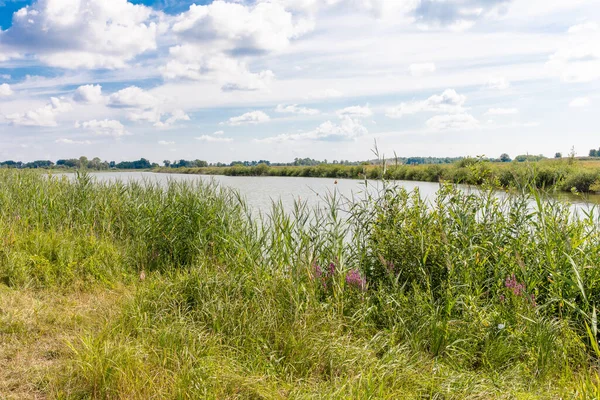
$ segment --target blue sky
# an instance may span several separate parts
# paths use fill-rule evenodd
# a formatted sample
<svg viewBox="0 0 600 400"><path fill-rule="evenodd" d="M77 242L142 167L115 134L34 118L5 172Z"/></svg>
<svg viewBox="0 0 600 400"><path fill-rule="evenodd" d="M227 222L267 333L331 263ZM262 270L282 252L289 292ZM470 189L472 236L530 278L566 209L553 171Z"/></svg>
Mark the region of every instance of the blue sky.
<svg viewBox="0 0 600 400"><path fill-rule="evenodd" d="M600 145L598 122L600 95L600 0L220 0L214 1L38 0L32 1L0 0L0 159L56 159L83 155L116 161L144 157L156 160L187 158L221 161L263 159L286 162L296 157L360 160L370 158L374 140L385 154L433 156L545 154L568 153L572 146L580 155Z"/></svg>

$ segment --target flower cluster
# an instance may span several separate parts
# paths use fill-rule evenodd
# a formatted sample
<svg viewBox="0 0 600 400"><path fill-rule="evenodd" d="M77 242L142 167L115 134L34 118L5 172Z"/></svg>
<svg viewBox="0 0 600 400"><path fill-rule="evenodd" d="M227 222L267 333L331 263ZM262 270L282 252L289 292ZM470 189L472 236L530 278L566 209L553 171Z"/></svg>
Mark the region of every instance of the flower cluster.
<svg viewBox="0 0 600 400"><path fill-rule="evenodd" d="M510 275L512 276L506 278L505 283L505 287L511 289L513 293L515 296L519 296L523 294L525 290L525 286L523 283L519 283L516 278L514 274Z"/></svg>
<svg viewBox="0 0 600 400"><path fill-rule="evenodd" d="M364 278L363 278L358 270L354 269L349 271L347 275L345 280L347 285L359 289L363 291L366 290L366 282Z"/></svg>
<svg viewBox="0 0 600 400"><path fill-rule="evenodd" d="M505 287L511 291L514 295L518 297L522 297L528 299L535 308L537 306L536 299L534 294L528 295L527 296L525 284L519 282L516 278L514 274L513 274L505 279ZM505 301L505 297L502 293L499 297L503 303Z"/></svg>
<svg viewBox="0 0 600 400"><path fill-rule="evenodd" d="M333 282L332 282L337 271L337 265L333 262L329 263L328 268L325 269L315 262L313 265L313 278L321 283L324 290L327 290ZM366 280L357 269L352 269L346 274L345 281L348 286L354 288L364 291L366 290Z"/></svg>

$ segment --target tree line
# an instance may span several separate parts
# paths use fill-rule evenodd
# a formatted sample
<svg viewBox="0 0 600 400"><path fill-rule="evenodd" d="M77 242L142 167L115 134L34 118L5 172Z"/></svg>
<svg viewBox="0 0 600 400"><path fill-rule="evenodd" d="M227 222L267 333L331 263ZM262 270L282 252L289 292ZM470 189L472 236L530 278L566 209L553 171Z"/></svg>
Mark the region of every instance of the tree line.
<svg viewBox="0 0 600 400"><path fill-rule="evenodd" d="M66 159L60 159L56 161L46 160L38 160L30 162L25 162L9 160L0 162L0 167L26 169L78 169L83 168L97 170L121 169L125 170L136 169L153 169L161 166L144 158L138 160L117 162L113 161L104 161L97 157L90 159L83 156L78 158ZM321 160L310 158L295 158L292 162L284 163L278 163L267 160L240 161L209 163L203 159L187 160L183 159L175 160L164 160L162 164L166 168L194 168L217 167L255 167L261 165L272 167L312 166L327 165L354 166L379 164L379 160L360 161L340 160L327 161L327 159ZM388 162L406 165L454 164L470 157L393 157ZM518 155L513 159L517 162L523 162L528 161L533 162L545 159L544 155ZM497 158L480 157L492 162L509 162L514 161L507 153L503 153ZM600 157L600 150L591 149L589 153L589 157ZM562 158L562 153L557 152L553 158ZM574 157L573 149L569 156Z"/></svg>

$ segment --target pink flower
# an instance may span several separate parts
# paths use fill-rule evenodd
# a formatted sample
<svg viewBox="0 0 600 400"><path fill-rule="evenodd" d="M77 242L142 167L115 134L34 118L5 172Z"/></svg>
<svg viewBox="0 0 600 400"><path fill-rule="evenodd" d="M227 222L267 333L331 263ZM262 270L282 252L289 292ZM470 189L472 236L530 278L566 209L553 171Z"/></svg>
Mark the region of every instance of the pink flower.
<svg viewBox="0 0 600 400"><path fill-rule="evenodd" d="M363 291L366 290L366 282L364 278L363 278L358 270L352 269L354 270L350 270L346 276L345 280L347 285L354 287Z"/></svg>

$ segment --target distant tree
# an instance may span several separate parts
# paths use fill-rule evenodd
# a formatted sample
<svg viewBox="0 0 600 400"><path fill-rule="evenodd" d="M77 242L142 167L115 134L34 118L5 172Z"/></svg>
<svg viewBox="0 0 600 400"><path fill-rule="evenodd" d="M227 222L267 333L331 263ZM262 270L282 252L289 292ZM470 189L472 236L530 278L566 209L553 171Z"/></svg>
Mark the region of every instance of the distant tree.
<svg viewBox="0 0 600 400"><path fill-rule="evenodd" d="M84 168L86 168L88 165L88 161L87 157L83 156L82 155L79 159L79 167Z"/></svg>
<svg viewBox="0 0 600 400"><path fill-rule="evenodd" d="M151 168L151 164L147 159L143 158L139 159L141 160L133 161L124 161L117 164L116 163L116 168L121 169L147 169Z"/></svg>
<svg viewBox="0 0 600 400"><path fill-rule="evenodd" d="M169 160L164 160L163 163L165 167L169 168L171 165L171 161Z"/></svg>
<svg viewBox="0 0 600 400"><path fill-rule="evenodd" d="M500 155L500 161L503 162L510 162L511 160L510 156L506 153L504 153Z"/></svg>
<svg viewBox="0 0 600 400"><path fill-rule="evenodd" d="M47 160L38 160L24 164L24 168L48 168L53 166L55 164L51 161Z"/></svg>
<svg viewBox="0 0 600 400"><path fill-rule="evenodd" d="M519 162L523 162L528 161L532 162L539 161L545 158L544 156L540 154L541 155L519 155L515 157L515 160Z"/></svg>
<svg viewBox="0 0 600 400"><path fill-rule="evenodd" d="M598 155L598 151L595 149L591 149L589 152L589 156L592 157L597 157Z"/></svg>
<svg viewBox="0 0 600 400"><path fill-rule="evenodd" d="M562 153L560 152L556 152L554 158L562 158Z"/></svg>

